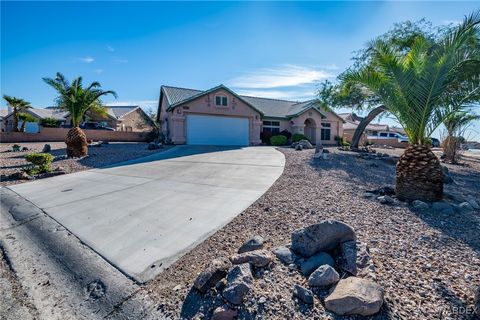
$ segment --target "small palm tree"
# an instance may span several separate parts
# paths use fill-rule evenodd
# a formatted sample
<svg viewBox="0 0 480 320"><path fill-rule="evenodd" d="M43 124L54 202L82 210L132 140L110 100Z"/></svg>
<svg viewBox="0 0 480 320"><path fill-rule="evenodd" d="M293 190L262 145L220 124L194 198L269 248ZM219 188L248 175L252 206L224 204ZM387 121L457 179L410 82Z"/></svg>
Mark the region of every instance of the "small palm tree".
<svg viewBox="0 0 480 320"><path fill-rule="evenodd" d="M65 142L67 145L67 155L71 157L81 157L88 154L88 148L86 135L79 127L86 112L90 110L102 110L100 98L111 93L114 97L118 97L114 91L103 91L99 82L93 82L87 88L83 87L82 77L75 78L70 84L61 73L57 73L55 79L49 78L43 78L43 80L57 91L58 95L56 99L57 106L62 110L69 112L71 119L73 128L68 131Z"/></svg>
<svg viewBox="0 0 480 320"><path fill-rule="evenodd" d="M443 172L439 161L430 149L429 138L436 128L450 115L442 105L442 99L450 86L464 76L464 69L468 68L470 77L478 77L480 73L480 45L471 46L471 41L479 42L480 11L465 18L464 22L435 44L421 36L417 36L410 49L405 52L400 52L384 41L378 40L372 45L373 55L371 64L356 71L348 71L340 78L345 86L359 85L372 91L397 119L405 130L411 144L400 158L396 168L396 194L401 199L409 200L420 199L432 201L443 198Z"/></svg>
<svg viewBox="0 0 480 320"><path fill-rule="evenodd" d="M23 99L10 96L6 95L2 96L9 106L13 109L12 114L13 112L13 129L16 133L17 132L19 131L18 124L19 117L19 113L24 110L31 107L29 102L28 102Z"/></svg>
<svg viewBox="0 0 480 320"><path fill-rule="evenodd" d="M22 113L18 113L18 119L22 121L22 123L21 127L19 131L21 132L25 132L26 130L26 123L29 122L37 122L37 119L33 116L31 114L20 112Z"/></svg>
<svg viewBox="0 0 480 320"><path fill-rule="evenodd" d="M445 160L450 163L457 163L458 159L458 151L460 148L460 139L466 129L472 121L480 119L480 115L470 113L467 111L458 111L450 114L443 122L445 126L447 132L447 136L443 142L443 149Z"/></svg>

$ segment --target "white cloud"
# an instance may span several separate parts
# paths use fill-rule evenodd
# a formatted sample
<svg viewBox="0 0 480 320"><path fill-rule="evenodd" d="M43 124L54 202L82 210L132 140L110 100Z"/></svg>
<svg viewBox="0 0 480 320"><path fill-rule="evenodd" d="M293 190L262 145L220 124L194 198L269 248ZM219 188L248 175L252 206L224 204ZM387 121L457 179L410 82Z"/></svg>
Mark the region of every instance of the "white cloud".
<svg viewBox="0 0 480 320"><path fill-rule="evenodd" d="M110 52L114 52L116 50L111 46L107 46L107 50Z"/></svg>
<svg viewBox="0 0 480 320"><path fill-rule="evenodd" d="M334 77L334 75L324 70L318 70L314 68L294 65L283 65L283 66L272 68L266 68L232 79L228 82L230 86L240 88L255 88L262 89L284 87L290 87L308 84Z"/></svg>
<svg viewBox="0 0 480 320"><path fill-rule="evenodd" d="M154 107L154 108L158 107L158 100L132 100L130 101L117 101L106 103L104 104L107 106L139 106L143 108Z"/></svg>
<svg viewBox="0 0 480 320"><path fill-rule="evenodd" d="M442 21L444 25L459 25L463 22L460 20L444 20Z"/></svg>
<svg viewBox="0 0 480 320"><path fill-rule="evenodd" d="M95 69L94 72L98 74L104 73L102 72L105 70L102 69Z"/></svg>
<svg viewBox="0 0 480 320"><path fill-rule="evenodd" d="M112 60L113 63L128 63L128 60L123 58L118 57L114 57Z"/></svg>
<svg viewBox="0 0 480 320"><path fill-rule="evenodd" d="M85 57L79 58L79 60L85 63L91 63L96 60L92 57L89 56Z"/></svg>
<svg viewBox="0 0 480 320"><path fill-rule="evenodd" d="M331 70L337 70L340 68L335 64L329 64L327 65L321 66L322 69Z"/></svg>

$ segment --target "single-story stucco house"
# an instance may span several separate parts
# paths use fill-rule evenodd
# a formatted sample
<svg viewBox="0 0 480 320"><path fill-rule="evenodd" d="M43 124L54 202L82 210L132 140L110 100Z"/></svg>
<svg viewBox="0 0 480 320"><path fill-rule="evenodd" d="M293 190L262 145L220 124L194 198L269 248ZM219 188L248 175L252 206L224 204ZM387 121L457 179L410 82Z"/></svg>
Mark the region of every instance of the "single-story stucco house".
<svg viewBox="0 0 480 320"><path fill-rule="evenodd" d="M204 91L170 86L161 86L157 118L162 125L162 131L169 140L175 144L212 145L235 145L239 146L256 145L261 143L261 131L268 131L274 134L286 130L292 133L302 133L313 143L332 144L336 143L335 137L343 136L343 119L333 112L326 111L314 100L301 102L240 95L223 85L215 87Z"/></svg>

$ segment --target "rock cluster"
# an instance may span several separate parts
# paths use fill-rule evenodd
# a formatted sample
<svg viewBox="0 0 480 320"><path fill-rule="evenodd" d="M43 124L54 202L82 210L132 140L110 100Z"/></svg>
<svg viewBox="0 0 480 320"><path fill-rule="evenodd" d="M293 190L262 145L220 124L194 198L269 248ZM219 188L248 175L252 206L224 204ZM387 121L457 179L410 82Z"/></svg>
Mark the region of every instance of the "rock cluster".
<svg viewBox="0 0 480 320"><path fill-rule="evenodd" d="M309 149L313 149L314 148L312 144L308 140L304 139L297 142L293 142L291 145L291 147L297 150Z"/></svg>
<svg viewBox="0 0 480 320"><path fill-rule="evenodd" d="M291 245L277 247L270 251L263 247L264 240L261 236L256 236L246 241L230 259L223 258L215 259L197 278L194 283L194 287L202 293L206 292L214 287L227 305L214 309L212 319L233 319L237 314L236 307L243 304L248 293L255 290L254 277L262 277L262 273L268 273L275 256L282 263L289 266L293 273L298 272L304 277L310 288L305 287L298 283L292 287L292 296L294 301L309 305L314 305L318 289L329 290L328 296L317 296L324 304L326 309L340 315L373 315L379 311L383 303L384 291L382 287L374 282L375 276L375 270L367 245L357 239L355 231L348 225L336 220L326 220L294 231L291 235ZM261 297L257 302L261 304L266 302L266 297Z"/></svg>

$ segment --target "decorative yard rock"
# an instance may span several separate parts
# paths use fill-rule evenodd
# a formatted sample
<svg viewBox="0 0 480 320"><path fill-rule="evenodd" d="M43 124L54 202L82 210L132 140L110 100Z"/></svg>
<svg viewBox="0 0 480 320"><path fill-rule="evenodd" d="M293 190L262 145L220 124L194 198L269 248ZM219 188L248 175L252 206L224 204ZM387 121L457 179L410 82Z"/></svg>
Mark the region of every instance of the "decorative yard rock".
<svg viewBox="0 0 480 320"><path fill-rule="evenodd" d="M237 265L230 269L227 275L227 285L222 294L225 299L229 302L233 304L238 305L242 303L244 297L252 287L253 283L253 278L251 273L250 264L246 263L245 264Z"/></svg>
<svg viewBox="0 0 480 320"><path fill-rule="evenodd" d="M339 280L339 275L337 271L332 267L328 265L323 265L319 267L312 273L308 279L308 282L310 286L315 287L319 286L322 287L331 285L337 283Z"/></svg>
<svg viewBox="0 0 480 320"><path fill-rule="evenodd" d="M387 195L383 196L381 196L377 198L381 204L390 204L394 203L394 199Z"/></svg>
<svg viewBox="0 0 480 320"><path fill-rule="evenodd" d="M346 241L355 240L356 238L354 230L346 224L335 220L326 220L316 224L314 224L304 228L296 230L291 234L292 245L291 249L305 257L310 257L317 252L325 250L332 250L341 243Z"/></svg>
<svg viewBox="0 0 480 320"><path fill-rule="evenodd" d="M470 203L468 202L463 202L459 204L459 208L464 210L468 210L469 211L474 210L474 209Z"/></svg>
<svg viewBox="0 0 480 320"><path fill-rule="evenodd" d="M341 244L339 248L338 256L337 260L337 264L339 268L355 276L357 275L366 276L374 273L375 269L370 255L368 246L364 243L360 241L349 241Z"/></svg>
<svg viewBox="0 0 480 320"><path fill-rule="evenodd" d="M442 201L438 201L440 202L433 202L432 204L432 208L436 213L449 214L453 214L454 212L453 208L448 202Z"/></svg>
<svg viewBox="0 0 480 320"><path fill-rule="evenodd" d="M293 289L293 296L297 298L303 302L307 304L312 304L314 303L313 296L312 292L309 290L299 285L295 285Z"/></svg>
<svg viewBox="0 0 480 320"><path fill-rule="evenodd" d="M255 250L261 249L263 248L264 238L258 235L255 235L255 236L248 240L239 248L238 252L239 254L242 253Z"/></svg>
<svg viewBox="0 0 480 320"><path fill-rule="evenodd" d="M364 192L363 195L364 198L371 198L375 197L375 194L370 192Z"/></svg>
<svg viewBox="0 0 480 320"><path fill-rule="evenodd" d="M302 151L303 150L303 146L299 144L298 143L295 147L295 150L298 151Z"/></svg>
<svg viewBox="0 0 480 320"><path fill-rule="evenodd" d="M443 170L443 181L446 185L447 184L454 182L453 178L450 175L450 173L448 167L444 166L442 166Z"/></svg>
<svg viewBox="0 0 480 320"><path fill-rule="evenodd" d="M307 140L303 139L303 140L298 141L298 145L300 145L304 148L302 149L312 149L314 148L312 144Z"/></svg>
<svg viewBox="0 0 480 320"><path fill-rule="evenodd" d="M236 318L238 314L237 310L234 310L227 307L229 306L223 306L221 307L217 307L214 311L211 320L232 320Z"/></svg>
<svg viewBox="0 0 480 320"><path fill-rule="evenodd" d="M334 267L335 263L333 258L327 253L323 252L320 252L305 260L303 260L300 264L300 269L302 274L306 276L308 276L320 266L325 265L329 265L333 267Z"/></svg>
<svg viewBox="0 0 480 320"><path fill-rule="evenodd" d="M51 145L49 144L45 144L41 152L44 153L50 152L51 150Z"/></svg>
<svg viewBox="0 0 480 320"><path fill-rule="evenodd" d="M480 205L475 198L474 198L470 196L470 197L467 198L467 202L471 205L473 209L478 210L480 209Z"/></svg>
<svg viewBox="0 0 480 320"><path fill-rule="evenodd" d="M32 176L31 176L24 171L19 171L10 175L10 179L15 180L33 180L36 179Z"/></svg>
<svg viewBox="0 0 480 320"><path fill-rule="evenodd" d="M227 272L231 265L230 261L225 258L218 258L211 261L210 265L198 276L194 282L194 287L201 292L204 293L212 287L216 285L216 283L226 276Z"/></svg>
<svg viewBox="0 0 480 320"><path fill-rule="evenodd" d="M368 192L373 193L382 196L386 196L384 195L390 196L395 195L395 189L389 186L384 186Z"/></svg>
<svg viewBox="0 0 480 320"><path fill-rule="evenodd" d="M233 264L239 264L250 263L256 267L263 267L269 264L273 259L271 253L267 250L260 250L250 251L239 254L233 255L230 259Z"/></svg>
<svg viewBox="0 0 480 320"><path fill-rule="evenodd" d="M367 316L372 315L378 312L383 304L384 292L383 288L379 285L369 280L354 277L350 277L345 279L340 280L333 291L325 300L325 308L339 315L360 315Z"/></svg>
<svg viewBox="0 0 480 320"><path fill-rule="evenodd" d="M150 150L156 150L161 148L161 145L154 142L150 142L148 145L147 149Z"/></svg>
<svg viewBox="0 0 480 320"><path fill-rule="evenodd" d="M414 200L413 202L412 200L412 205L415 209L422 210L427 210L429 209L429 205L426 203L420 200Z"/></svg>
<svg viewBox="0 0 480 320"><path fill-rule="evenodd" d="M296 257L296 255L288 248L284 246L281 246L274 249L273 252L278 259L283 263L288 265L293 263L295 261Z"/></svg>

